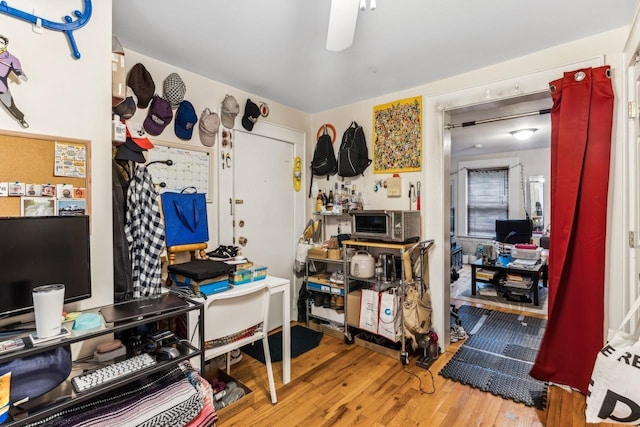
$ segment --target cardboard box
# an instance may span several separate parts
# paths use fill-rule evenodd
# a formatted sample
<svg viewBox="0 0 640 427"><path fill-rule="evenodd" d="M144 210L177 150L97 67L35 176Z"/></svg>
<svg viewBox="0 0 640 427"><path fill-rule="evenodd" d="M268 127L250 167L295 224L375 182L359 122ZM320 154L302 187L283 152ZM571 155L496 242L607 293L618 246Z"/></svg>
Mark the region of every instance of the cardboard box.
<svg viewBox="0 0 640 427"><path fill-rule="evenodd" d="M349 326L359 327L360 300L361 302L361 290L358 289L349 293L347 297L347 309L346 307L347 315L347 322Z"/></svg>
<svg viewBox="0 0 640 427"><path fill-rule="evenodd" d="M334 309L329 308L325 308L321 306L311 305L311 314L320 318L342 324L344 323L344 312L338 312Z"/></svg>
<svg viewBox="0 0 640 427"><path fill-rule="evenodd" d="M216 412L221 422L226 418L231 418L234 414L252 406L255 398L253 392L241 381L227 374L226 371L212 367L211 363L208 363L205 378L210 381L212 378L216 377L221 381L226 383L233 381L245 391L245 395L235 402L224 408L217 410Z"/></svg>
<svg viewBox="0 0 640 427"><path fill-rule="evenodd" d="M361 334L355 335L355 343L368 349L384 355L395 359L400 361L400 350L395 349L387 347L365 340L359 336Z"/></svg>
<svg viewBox="0 0 640 427"><path fill-rule="evenodd" d="M126 97L126 81L125 58L124 53L112 53L112 106L115 106L121 103Z"/></svg>

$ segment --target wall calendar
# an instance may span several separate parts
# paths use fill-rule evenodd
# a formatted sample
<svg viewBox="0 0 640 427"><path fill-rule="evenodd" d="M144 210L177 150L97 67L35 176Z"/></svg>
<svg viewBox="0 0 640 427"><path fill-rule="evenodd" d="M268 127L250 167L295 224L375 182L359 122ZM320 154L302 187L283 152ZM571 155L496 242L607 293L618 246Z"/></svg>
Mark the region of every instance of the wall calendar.
<svg viewBox="0 0 640 427"><path fill-rule="evenodd" d="M164 192L180 192L187 187L195 187L198 193L206 193L207 202L211 202L212 191L210 187L212 183L211 174L211 156L208 148L204 147L202 149L193 147L186 148L164 142L153 141L155 148L148 150L147 168L151 175L157 190L160 194ZM167 164L170 159L171 165Z"/></svg>

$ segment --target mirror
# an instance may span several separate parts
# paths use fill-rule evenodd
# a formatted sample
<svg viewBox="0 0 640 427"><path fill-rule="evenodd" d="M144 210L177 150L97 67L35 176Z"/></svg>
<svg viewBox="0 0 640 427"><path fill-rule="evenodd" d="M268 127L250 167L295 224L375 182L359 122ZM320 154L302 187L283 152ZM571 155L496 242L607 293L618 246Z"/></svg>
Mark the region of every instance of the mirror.
<svg viewBox="0 0 640 427"><path fill-rule="evenodd" d="M542 234L544 230L544 176L530 176L528 179L528 190L529 192L527 200L527 209L533 222L533 234Z"/></svg>

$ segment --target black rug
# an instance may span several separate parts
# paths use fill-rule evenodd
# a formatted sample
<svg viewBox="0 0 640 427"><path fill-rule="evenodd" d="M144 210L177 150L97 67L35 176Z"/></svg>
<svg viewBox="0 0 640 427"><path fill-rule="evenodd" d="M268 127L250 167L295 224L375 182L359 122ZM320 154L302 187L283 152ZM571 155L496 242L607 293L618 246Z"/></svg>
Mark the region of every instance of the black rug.
<svg viewBox="0 0 640 427"><path fill-rule="evenodd" d="M294 325L291 329L291 357L294 358L318 346L324 333L309 329L300 325ZM268 339L271 358L271 362L277 362L282 360L282 332L280 331L270 335ZM261 340L241 347L241 351L247 354L260 362L265 363L263 347Z"/></svg>
<svg viewBox="0 0 640 427"><path fill-rule="evenodd" d="M528 375L537 354L546 325L546 320L537 318L506 313L464 305L459 308L458 313L463 327L470 337L439 373L444 377L528 406L544 409L546 405L547 383L536 380Z"/></svg>

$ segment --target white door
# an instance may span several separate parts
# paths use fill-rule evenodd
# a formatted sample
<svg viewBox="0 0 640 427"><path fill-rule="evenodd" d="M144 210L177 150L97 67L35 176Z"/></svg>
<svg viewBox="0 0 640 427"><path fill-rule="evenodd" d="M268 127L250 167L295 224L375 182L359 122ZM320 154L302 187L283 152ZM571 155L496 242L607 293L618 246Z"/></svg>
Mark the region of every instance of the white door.
<svg viewBox="0 0 640 427"><path fill-rule="evenodd" d="M290 279L293 271L292 243L294 239L294 194L292 187L292 171L294 155L294 145L285 141L236 130L234 136L233 186L234 190L234 235L235 245L240 247L243 255L256 265L268 266L268 275ZM282 325L282 307L280 298L273 298L271 304L269 330Z"/></svg>

